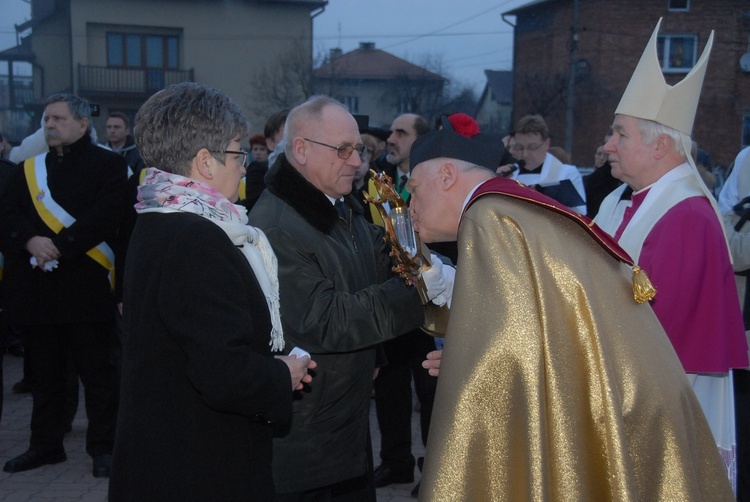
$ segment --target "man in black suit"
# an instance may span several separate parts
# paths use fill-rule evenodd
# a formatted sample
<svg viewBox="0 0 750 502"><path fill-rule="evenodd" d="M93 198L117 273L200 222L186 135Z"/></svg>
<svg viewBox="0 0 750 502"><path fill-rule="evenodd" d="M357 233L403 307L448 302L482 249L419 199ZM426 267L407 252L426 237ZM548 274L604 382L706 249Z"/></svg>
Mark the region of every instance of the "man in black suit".
<svg viewBox="0 0 750 502"><path fill-rule="evenodd" d="M88 419L87 452L93 457L93 476L108 477L113 442L117 401L117 383L111 348L116 312L113 290L114 272L113 242L123 215L126 195L126 163L123 157L92 144L90 136L90 104L76 95L58 94L47 98L44 116L44 132L49 152L27 160L11 181L4 203L3 240L8 242L4 277L10 319L23 328L26 346L33 355L31 362L33 405L29 451L5 463L4 471L14 473L65 461L66 455L63 447L66 373L69 351L84 386Z"/></svg>

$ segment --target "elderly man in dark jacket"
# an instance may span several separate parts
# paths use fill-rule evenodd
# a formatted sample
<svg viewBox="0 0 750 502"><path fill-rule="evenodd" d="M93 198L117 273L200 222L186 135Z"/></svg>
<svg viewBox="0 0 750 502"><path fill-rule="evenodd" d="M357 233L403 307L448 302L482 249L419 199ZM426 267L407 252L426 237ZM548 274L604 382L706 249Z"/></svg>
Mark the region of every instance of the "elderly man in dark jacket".
<svg viewBox="0 0 750 502"><path fill-rule="evenodd" d="M302 500L314 496L360 500L375 500L368 430L368 415L375 360L375 345L413 329L424 321L418 292L390 273L389 248L384 242L382 230L368 223L350 194L354 173L361 161L358 153L363 149L356 121L338 101L318 96L290 111L285 127L286 149L266 175L267 188L251 212L250 221L265 231L278 257L282 321L288 348L299 346L311 353L318 364L314 386L295 403L290 435L274 443L274 477L280 501Z"/></svg>
<svg viewBox="0 0 750 502"><path fill-rule="evenodd" d="M65 385L69 350L84 386L88 424L86 449L93 459L93 476L106 478L109 474L117 405L117 385L111 345L116 315L115 297L112 293L114 269L114 244L118 227L122 219L125 197L126 165L122 157L92 144L90 137L90 104L76 96L60 93L47 99L44 115L44 132L49 152L27 160L12 179L3 206L5 217L2 227L3 239L7 239L5 290L10 320L23 327L26 347L30 351L33 403L29 451L5 463L3 471L12 473L66 461L63 439L65 430Z"/></svg>

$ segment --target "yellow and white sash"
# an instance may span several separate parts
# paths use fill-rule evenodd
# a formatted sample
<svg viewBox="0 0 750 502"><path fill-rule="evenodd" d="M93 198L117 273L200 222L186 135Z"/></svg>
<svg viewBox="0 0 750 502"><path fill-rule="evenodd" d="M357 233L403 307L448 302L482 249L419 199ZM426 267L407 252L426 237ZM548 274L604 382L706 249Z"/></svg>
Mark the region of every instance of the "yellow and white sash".
<svg viewBox="0 0 750 502"><path fill-rule="evenodd" d="M47 171L45 163L46 152L34 158L28 159L24 162L24 167L27 183L34 207L46 225L57 234L63 229L71 226L76 220L52 198L47 181ZM89 249L86 254L109 272L110 285L114 289L114 268L115 256L111 248L103 241L93 248Z"/></svg>
<svg viewBox="0 0 750 502"><path fill-rule="evenodd" d="M239 184L238 189L238 200L244 200L247 198L246 193L246 178L242 177Z"/></svg>

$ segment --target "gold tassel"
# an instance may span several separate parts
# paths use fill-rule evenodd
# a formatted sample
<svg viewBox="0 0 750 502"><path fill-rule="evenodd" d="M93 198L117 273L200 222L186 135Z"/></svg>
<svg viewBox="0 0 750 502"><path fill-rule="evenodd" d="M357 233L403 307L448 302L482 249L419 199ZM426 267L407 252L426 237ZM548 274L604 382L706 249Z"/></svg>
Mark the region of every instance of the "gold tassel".
<svg viewBox="0 0 750 502"><path fill-rule="evenodd" d="M633 282L632 286L633 288L634 298L637 303L643 303L652 300L656 294L656 291L649 279L645 271L638 266L636 264L633 268Z"/></svg>

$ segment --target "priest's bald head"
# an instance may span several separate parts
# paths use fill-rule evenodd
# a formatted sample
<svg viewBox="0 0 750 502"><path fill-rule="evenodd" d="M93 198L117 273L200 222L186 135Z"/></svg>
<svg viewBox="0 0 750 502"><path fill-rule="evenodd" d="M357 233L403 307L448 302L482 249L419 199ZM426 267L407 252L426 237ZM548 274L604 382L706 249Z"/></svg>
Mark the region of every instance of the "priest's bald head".
<svg viewBox="0 0 750 502"><path fill-rule="evenodd" d="M504 152L501 141L494 144L481 135L473 119L463 114L457 114L443 119L442 129L424 135L417 139L412 147L410 160L411 174L407 187L411 194L410 211L415 229L424 242L437 242L456 241L459 222L466 198L477 185L493 177Z"/></svg>

